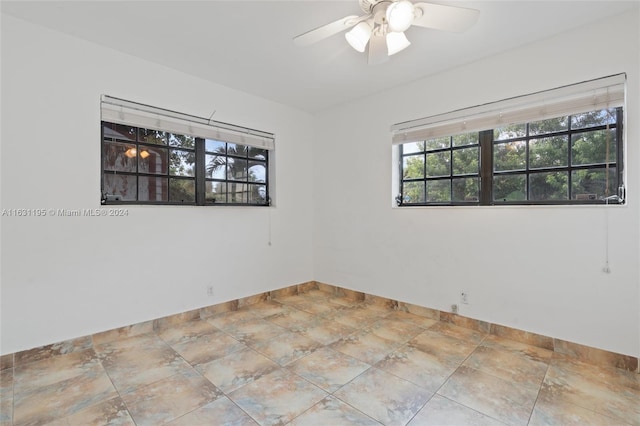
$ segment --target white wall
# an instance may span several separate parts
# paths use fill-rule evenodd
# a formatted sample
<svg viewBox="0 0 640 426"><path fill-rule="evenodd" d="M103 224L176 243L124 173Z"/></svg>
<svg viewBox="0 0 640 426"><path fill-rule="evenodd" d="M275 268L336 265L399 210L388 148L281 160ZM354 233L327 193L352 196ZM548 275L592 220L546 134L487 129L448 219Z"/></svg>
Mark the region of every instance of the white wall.
<svg viewBox="0 0 640 426"><path fill-rule="evenodd" d="M325 112L316 119L317 142L314 148L315 197L314 258L316 280L447 311L452 303L458 303L460 290L469 293L469 304L460 306L463 315L630 355L640 356L639 293L639 172L640 166L639 91L639 13L630 13L538 42ZM391 124L622 72L628 74L628 98L626 127L629 205L609 208L611 274L603 274L606 212L604 206L538 207L472 207L392 208L392 153L389 128Z"/></svg>
<svg viewBox="0 0 640 426"><path fill-rule="evenodd" d="M9 353L184 311L301 282L312 280L311 197L309 162L312 145L310 133L313 118L306 113L207 82L170 69L2 15L2 208L82 209L100 207L100 97L102 93L205 117L217 110L214 119L276 133L276 208L128 207L128 217L58 217L22 218L2 217L1 353ZM268 246L269 214L272 222L272 246ZM206 296L206 285L214 285L214 297Z"/></svg>

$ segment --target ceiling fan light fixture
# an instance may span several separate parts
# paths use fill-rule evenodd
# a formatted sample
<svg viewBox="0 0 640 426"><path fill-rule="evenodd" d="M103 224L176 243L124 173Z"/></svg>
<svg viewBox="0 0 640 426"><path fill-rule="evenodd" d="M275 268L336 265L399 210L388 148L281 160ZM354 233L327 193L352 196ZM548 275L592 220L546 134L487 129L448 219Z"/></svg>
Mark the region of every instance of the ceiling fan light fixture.
<svg viewBox="0 0 640 426"><path fill-rule="evenodd" d="M414 5L409 0L400 0L389 5L386 11L386 19L388 26L390 32L403 32L409 28L413 22L415 15Z"/></svg>
<svg viewBox="0 0 640 426"><path fill-rule="evenodd" d="M389 56L393 55L405 49L411 44L403 32L389 32L386 36L387 47Z"/></svg>
<svg viewBox="0 0 640 426"><path fill-rule="evenodd" d="M371 26L365 22L361 22L355 26L355 27L345 34L345 38L350 45L352 47L357 51L362 53L365 49L368 42L371 36L372 30Z"/></svg>

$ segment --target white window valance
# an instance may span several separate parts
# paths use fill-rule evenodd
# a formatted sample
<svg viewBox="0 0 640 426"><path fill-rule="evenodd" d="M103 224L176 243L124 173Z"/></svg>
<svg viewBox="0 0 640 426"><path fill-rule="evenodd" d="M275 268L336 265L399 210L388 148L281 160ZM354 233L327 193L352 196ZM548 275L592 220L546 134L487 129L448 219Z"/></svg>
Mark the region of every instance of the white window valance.
<svg viewBox="0 0 640 426"><path fill-rule="evenodd" d="M508 99L396 124L391 127L392 141L394 145L477 131L503 127L508 125L523 123L608 108L624 106L626 75L624 73L580 83Z"/></svg>
<svg viewBox="0 0 640 426"><path fill-rule="evenodd" d="M135 126L150 129L232 143L270 150L275 149L275 142L273 134L220 122L134 102L108 96L101 95L101 120L103 121Z"/></svg>

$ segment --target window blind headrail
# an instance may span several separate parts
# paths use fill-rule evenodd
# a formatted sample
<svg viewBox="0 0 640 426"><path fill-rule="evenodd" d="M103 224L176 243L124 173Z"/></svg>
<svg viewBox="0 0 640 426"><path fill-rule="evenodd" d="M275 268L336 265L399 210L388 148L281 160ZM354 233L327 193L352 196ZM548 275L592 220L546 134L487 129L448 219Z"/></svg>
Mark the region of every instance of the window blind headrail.
<svg viewBox="0 0 640 426"><path fill-rule="evenodd" d="M392 129L392 144L400 144L477 131L557 117L572 114L577 114L601 109L618 107L624 105L626 74L616 75L573 85L490 103L393 125Z"/></svg>
<svg viewBox="0 0 640 426"><path fill-rule="evenodd" d="M275 148L274 134L242 127L177 112L108 96L102 94L101 101L101 120L105 121L180 134L233 143L271 150Z"/></svg>

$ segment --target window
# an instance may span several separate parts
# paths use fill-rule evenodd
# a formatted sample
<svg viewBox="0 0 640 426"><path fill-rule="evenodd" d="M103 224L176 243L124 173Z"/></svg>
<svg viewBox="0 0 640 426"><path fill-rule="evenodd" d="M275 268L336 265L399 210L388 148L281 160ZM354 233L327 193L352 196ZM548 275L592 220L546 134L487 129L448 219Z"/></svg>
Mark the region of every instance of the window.
<svg viewBox="0 0 640 426"><path fill-rule="evenodd" d="M268 151L263 149L207 139L205 143L206 185L206 203L243 204L267 204L267 185Z"/></svg>
<svg viewBox="0 0 640 426"><path fill-rule="evenodd" d="M274 147L272 135L228 125L222 127L216 121L213 127L211 121L181 114L103 96L102 116L110 120L102 121L102 204L230 205L242 205L265 206L270 204L269 191L269 152Z"/></svg>
<svg viewBox="0 0 640 426"><path fill-rule="evenodd" d="M496 114L475 111L460 119L437 117L427 126L396 125L410 130L394 134L394 144L399 145L399 194L396 199L398 206L435 205L577 204L624 203L623 142L623 107L624 89L619 85L620 77L613 80L589 82L591 87L585 93L570 85L569 95L554 98L554 102L543 101L543 114L539 104L534 106L522 102L511 111L500 106L499 118L490 117ZM548 118L520 121L524 117L548 116L547 109L564 113ZM475 126L478 130L459 132ZM443 132L453 132L444 137Z"/></svg>
<svg viewBox="0 0 640 426"><path fill-rule="evenodd" d="M468 133L459 135L443 137L419 142L414 142L401 145L402 155L402 180L401 184L402 204L477 203L479 199L479 142L478 133Z"/></svg>

